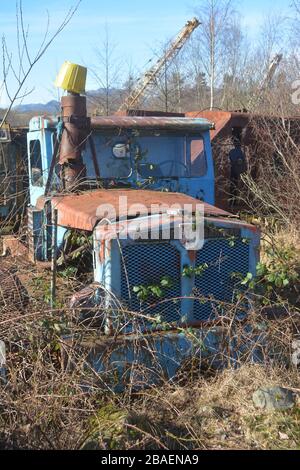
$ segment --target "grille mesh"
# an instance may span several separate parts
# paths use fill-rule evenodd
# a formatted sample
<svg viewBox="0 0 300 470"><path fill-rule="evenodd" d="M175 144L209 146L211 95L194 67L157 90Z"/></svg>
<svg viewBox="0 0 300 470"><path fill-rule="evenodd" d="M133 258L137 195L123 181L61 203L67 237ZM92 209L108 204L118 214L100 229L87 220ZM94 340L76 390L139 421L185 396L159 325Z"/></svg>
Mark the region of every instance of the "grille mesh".
<svg viewBox="0 0 300 470"><path fill-rule="evenodd" d="M126 246L122 249L128 280L123 266L121 276L121 294L123 299L133 311L139 311L141 307L140 302L133 290L133 286L157 284L164 276L169 276L172 280L172 286L164 291L164 299L151 298L148 304L160 303L149 309L149 316L154 317L159 315L162 322L177 322L180 318L180 301L176 302L171 300L161 304L162 300L177 298L181 296L181 280L180 255L176 248L169 243L141 242ZM129 282L131 297L131 305L128 289ZM144 310L147 305L143 303L142 307Z"/></svg>
<svg viewBox="0 0 300 470"><path fill-rule="evenodd" d="M219 302L201 300L201 297L209 297L221 301L229 302L233 301L236 281L238 280L232 278L232 273L239 273L245 277L249 270L249 246L240 240L235 241L233 246L231 247L227 239L214 239L205 241L204 248L197 253L196 264L198 266L207 263L209 267L205 270L201 276L196 276L195 283L195 294L200 300L194 300L194 319L199 321L213 319L215 315L216 309L221 313ZM238 289L241 290L241 285Z"/></svg>

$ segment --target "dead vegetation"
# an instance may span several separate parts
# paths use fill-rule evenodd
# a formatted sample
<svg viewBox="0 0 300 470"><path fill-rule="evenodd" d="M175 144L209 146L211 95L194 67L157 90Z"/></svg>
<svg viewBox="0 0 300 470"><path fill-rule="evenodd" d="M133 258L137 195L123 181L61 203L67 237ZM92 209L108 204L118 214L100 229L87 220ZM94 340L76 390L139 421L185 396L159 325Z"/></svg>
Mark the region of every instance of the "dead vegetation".
<svg viewBox="0 0 300 470"><path fill-rule="evenodd" d="M247 362L239 366L218 372L208 369L202 372L197 364L182 373L174 384L162 382L160 387L149 388L138 393L117 395L104 388L97 388L87 391L82 386L84 360L76 356L76 369L67 372L61 369L58 348L59 336L54 319L41 312L38 318L22 320L17 331L10 327L11 334L14 339L10 344L8 367L9 384L2 386L0 405L1 410L0 431L2 448L65 449L91 448L104 449L276 449L297 449L300 444L298 408L282 412L267 413L256 410L252 401L252 393L262 385L280 385L296 391L300 390L299 373L291 367L289 354L285 357L286 362L273 359L259 365ZM277 334L276 340L284 351L291 338L290 321L276 326L268 339L274 341L273 334Z"/></svg>
<svg viewBox="0 0 300 470"><path fill-rule="evenodd" d="M31 305L25 312L15 311L14 316L9 311L1 310L0 335L7 345L7 383L1 386L0 411L0 440L2 448L52 449L297 449L300 445L299 422L300 417L298 405L291 410L271 413L255 409L252 399L253 392L262 386L283 386L298 393L300 389L299 373L292 361L294 340L300 337L299 312L296 307L289 306L282 290L281 307L286 313L278 319L272 319L258 301L245 322L234 324L229 321L236 306L228 307L227 319L220 325L225 335L234 338L238 349L247 344L243 354L236 359L233 351L225 347L218 357L228 366L224 371L213 367L216 357L199 360L198 356L182 368L174 382L168 382L161 376L160 387L154 386L141 390L136 390L130 385L123 394L116 394L102 376L97 377L87 366L86 357L78 352L75 346L71 352L73 367L67 369L63 367L62 355L64 338L70 334L96 335L95 328L72 323L72 316L66 307L73 287L79 287L77 279L62 275L57 293L61 307L52 313L47 304L47 291L50 275L33 267L25 278L26 264L21 278L30 293ZM253 353L261 358L253 364ZM208 335L214 328L207 328Z"/></svg>

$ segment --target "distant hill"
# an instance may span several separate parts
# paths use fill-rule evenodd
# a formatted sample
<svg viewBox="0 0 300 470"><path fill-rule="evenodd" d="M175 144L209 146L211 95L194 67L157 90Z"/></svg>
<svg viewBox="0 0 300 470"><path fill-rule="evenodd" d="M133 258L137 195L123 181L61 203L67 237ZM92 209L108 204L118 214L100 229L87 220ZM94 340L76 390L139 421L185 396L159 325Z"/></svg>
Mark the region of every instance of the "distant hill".
<svg viewBox="0 0 300 470"><path fill-rule="evenodd" d="M18 114L37 115L43 114L48 115L54 115L59 114L60 110L60 101L53 100L46 103L35 103L23 104L13 107L13 111ZM104 103L105 99L106 91L102 89L92 90L86 93L87 99L88 111L90 112L102 102ZM116 89L110 89L109 94L110 100L114 101L118 101L120 98L120 90Z"/></svg>
<svg viewBox="0 0 300 470"><path fill-rule="evenodd" d="M47 103L32 103L16 105L12 108L13 122L18 124L28 121L31 116L38 115L59 115L61 108L60 102L56 100L52 100ZM88 113L91 115L96 108L99 112L103 107L103 112L105 115L106 89L101 89L87 91L86 95L87 97L87 103ZM121 102L123 90L115 88L109 89L109 96L111 112L114 112L119 106Z"/></svg>
<svg viewBox="0 0 300 470"><path fill-rule="evenodd" d="M59 113L60 109L60 104L57 100L52 100L45 104L39 103L34 103L18 105L13 108L13 111L19 113L23 114L28 113L33 114L31 113L46 114L55 114Z"/></svg>

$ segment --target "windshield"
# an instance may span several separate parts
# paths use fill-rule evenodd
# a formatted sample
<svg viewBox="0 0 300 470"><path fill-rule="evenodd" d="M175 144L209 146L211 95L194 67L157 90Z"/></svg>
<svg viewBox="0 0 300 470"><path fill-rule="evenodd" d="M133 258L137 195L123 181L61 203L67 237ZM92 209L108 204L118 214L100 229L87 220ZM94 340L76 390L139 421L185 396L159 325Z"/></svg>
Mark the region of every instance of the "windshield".
<svg viewBox="0 0 300 470"><path fill-rule="evenodd" d="M104 136L96 132L93 136L101 178L106 179L126 179L132 174L132 166L131 157L128 139L126 136ZM95 171L91 151L88 144L83 154L83 160L87 169L87 176L92 179L95 178Z"/></svg>
<svg viewBox="0 0 300 470"><path fill-rule="evenodd" d="M170 177L187 177L189 174L189 169L186 160L186 141L184 137L176 136L151 136L147 137L140 137L138 140L138 145L140 152L140 156L137 160L138 173L144 178L151 177L165 178Z"/></svg>
<svg viewBox="0 0 300 470"><path fill-rule="evenodd" d="M93 135L96 150L98 163L100 168L101 178L106 179L125 179L130 177L133 173L138 175L142 178L171 178L201 176L205 174L207 169L206 162L205 147L201 136L190 136L169 134L162 135L158 132L147 135L136 135L104 136L99 133ZM95 173L91 152L88 146L83 156L87 169L88 178L95 178Z"/></svg>

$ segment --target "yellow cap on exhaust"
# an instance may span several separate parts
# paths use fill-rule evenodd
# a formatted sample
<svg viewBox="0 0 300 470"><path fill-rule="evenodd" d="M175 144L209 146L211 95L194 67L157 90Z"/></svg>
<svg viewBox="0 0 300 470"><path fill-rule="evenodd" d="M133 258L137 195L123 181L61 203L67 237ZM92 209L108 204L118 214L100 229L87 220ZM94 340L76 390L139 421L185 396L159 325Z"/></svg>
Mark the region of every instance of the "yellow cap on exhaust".
<svg viewBox="0 0 300 470"><path fill-rule="evenodd" d="M87 68L79 65L78 64L74 64L68 61L65 61L61 68L57 77L55 81L55 86L72 93L78 93L76 94L84 93L86 84Z"/></svg>

